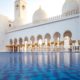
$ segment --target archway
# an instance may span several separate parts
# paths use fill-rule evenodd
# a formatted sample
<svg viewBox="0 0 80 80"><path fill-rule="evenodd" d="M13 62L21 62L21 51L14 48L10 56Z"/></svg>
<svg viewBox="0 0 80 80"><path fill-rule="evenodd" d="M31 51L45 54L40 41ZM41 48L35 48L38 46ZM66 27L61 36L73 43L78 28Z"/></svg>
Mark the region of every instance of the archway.
<svg viewBox="0 0 80 80"><path fill-rule="evenodd" d="M11 38L9 44L12 45L13 45L13 40Z"/></svg>
<svg viewBox="0 0 80 80"><path fill-rule="evenodd" d="M40 45L41 47L43 40L42 42L43 38L42 35L38 35L37 38L38 45Z"/></svg>
<svg viewBox="0 0 80 80"><path fill-rule="evenodd" d="M25 36L24 41L28 41L28 37L26 37Z"/></svg>
<svg viewBox="0 0 80 80"><path fill-rule="evenodd" d="M19 52L22 52L23 50L23 39L21 38L19 38Z"/></svg>
<svg viewBox="0 0 80 80"><path fill-rule="evenodd" d="M56 40L60 39L60 35L61 36L59 32L55 32L54 37L53 35L54 40Z"/></svg>
<svg viewBox="0 0 80 80"><path fill-rule="evenodd" d="M14 41L14 45L17 45L17 39L15 37Z"/></svg>
<svg viewBox="0 0 80 80"><path fill-rule="evenodd" d="M71 38L72 36L72 32L68 30L64 32L63 37L69 36L67 37Z"/></svg>
<svg viewBox="0 0 80 80"><path fill-rule="evenodd" d="M30 39L32 43L32 45L35 41L35 37L33 36L31 36Z"/></svg>
<svg viewBox="0 0 80 80"><path fill-rule="evenodd" d="M15 37L14 42L14 52L17 52L18 45L17 44L17 39Z"/></svg>
<svg viewBox="0 0 80 80"><path fill-rule="evenodd" d="M49 46L50 46L50 42L51 36L48 32L45 36L45 44Z"/></svg>
<svg viewBox="0 0 80 80"><path fill-rule="evenodd" d="M14 40L10 39L9 44L10 44L8 48L9 51L12 52L13 52L13 41Z"/></svg>
<svg viewBox="0 0 80 80"><path fill-rule="evenodd" d="M19 45L22 45L23 43L23 39L21 38L19 38Z"/></svg>
<svg viewBox="0 0 80 80"><path fill-rule="evenodd" d="M38 35L37 37L38 47L38 51L42 51L42 47L43 39L42 35Z"/></svg>
<svg viewBox="0 0 80 80"><path fill-rule="evenodd" d="M27 52L28 46L28 37L25 37L24 40L24 51Z"/></svg>
<svg viewBox="0 0 80 80"><path fill-rule="evenodd" d="M63 35L64 39L64 48L66 49L70 49L70 44L71 42L72 32L68 30L66 31L65 31Z"/></svg>
<svg viewBox="0 0 80 80"><path fill-rule="evenodd" d="M30 37L31 43L31 48L32 46L31 51L34 51L35 47L35 43L34 45L35 41L35 37L33 35Z"/></svg>
<svg viewBox="0 0 80 80"><path fill-rule="evenodd" d="M25 37L24 40L24 45L28 44L28 37Z"/></svg>
<svg viewBox="0 0 80 80"><path fill-rule="evenodd" d="M60 38L61 36L59 32L55 32L54 36L53 34L54 42L54 46L55 46L59 47L60 45Z"/></svg>

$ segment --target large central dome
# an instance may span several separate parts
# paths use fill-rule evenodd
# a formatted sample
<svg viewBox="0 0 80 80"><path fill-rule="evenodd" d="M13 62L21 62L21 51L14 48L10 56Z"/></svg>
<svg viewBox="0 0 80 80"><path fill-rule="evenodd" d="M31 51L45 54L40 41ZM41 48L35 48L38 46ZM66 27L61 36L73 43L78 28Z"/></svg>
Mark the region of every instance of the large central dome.
<svg viewBox="0 0 80 80"><path fill-rule="evenodd" d="M40 7L39 8L39 9L35 11L35 13L33 15L33 20L32 18L33 22L33 23L38 22L47 18L47 15L45 11Z"/></svg>
<svg viewBox="0 0 80 80"><path fill-rule="evenodd" d="M72 11L76 10L77 11L79 7L78 2L77 4L77 0L66 0L63 6L62 12L63 14L67 14Z"/></svg>

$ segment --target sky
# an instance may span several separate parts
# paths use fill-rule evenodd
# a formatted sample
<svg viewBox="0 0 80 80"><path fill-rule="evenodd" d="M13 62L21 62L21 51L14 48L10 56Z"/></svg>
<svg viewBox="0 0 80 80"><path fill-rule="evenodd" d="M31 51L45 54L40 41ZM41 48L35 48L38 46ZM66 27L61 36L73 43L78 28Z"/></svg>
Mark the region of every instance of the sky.
<svg viewBox="0 0 80 80"><path fill-rule="evenodd" d="M48 17L51 17L56 16L60 14L61 14L62 10L62 6L63 6L65 0L25 0L27 3L27 7L26 11L27 17L28 22L31 22L33 13L39 8L40 5L44 11L45 9L46 14L47 12ZM14 10L15 12L14 8L14 4L15 0L0 0L0 15L3 15L8 16L9 19L14 20Z"/></svg>

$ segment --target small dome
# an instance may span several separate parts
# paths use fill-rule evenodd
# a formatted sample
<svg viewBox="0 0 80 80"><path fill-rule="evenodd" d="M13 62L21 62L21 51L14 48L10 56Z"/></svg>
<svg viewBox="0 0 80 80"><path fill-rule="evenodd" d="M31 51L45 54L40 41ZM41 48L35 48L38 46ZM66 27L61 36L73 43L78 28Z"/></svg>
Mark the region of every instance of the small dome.
<svg viewBox="0 0 80 80"><path fill-rule="evenodd" d="M36 11L35 12L33 15L33 20L32 18L33 22L38 22L42 20L47 18L47 15L45 11L41 9L43 8L39 7L40 8Z"/></svg>
<svg viewBox="0 0 80 80"><path fill-rule="evenodd" d="M76 0L66 0L63 6L62 13L65 14L69 13L71 11L78 10L79 6Z"/></svg>

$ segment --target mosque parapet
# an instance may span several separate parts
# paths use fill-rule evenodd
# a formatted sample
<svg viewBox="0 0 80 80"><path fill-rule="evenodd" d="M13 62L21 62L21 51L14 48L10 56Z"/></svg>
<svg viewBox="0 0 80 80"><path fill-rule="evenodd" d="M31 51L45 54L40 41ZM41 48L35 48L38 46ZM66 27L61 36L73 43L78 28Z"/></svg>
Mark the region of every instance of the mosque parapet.
<svg viewBox="0 0 80 80"><path fill-rule="evenodd" d="M44 20L37 22L39 23L33 23L35 24L39 24L39 25L41 24L45 24L46 23L58 21L64 19L77 16L80 14L80 11L78 10L74 10L72 11L71 11L65 14L63 14L56 16L45 19L42 19Z"/></svg>
<svg viewBox="0 0 80 80"><path fill-rule="evenodd" d="M68 16L78 14L80 13L79 9L75 10L73 10L63 14L64 16Z"/></svg>
<svg viewBox="0 0 80 80"><path fill-rule="evenodd" d="M68 17L76 16L76 15L80 14L80 11L78 10L75 10L71 11L67 13L53 17L50 18L43 21L56 21L67 18Z"/></svg>
<svg viewBox="0 0 80 80"><path fill-rule="evenodd" d="M34 28L36 26L48 23L58 21L65 19L67 19L73 17L79 16L80 12L79 10L74 10L72 11L71 11L65 14L63 14L56 16L45 19L43 19L39 21L34 23L30 23L23 26L17 27L18 26L13 26L8 29L7 32L10 32L20 30L26 28L24 29L30 28Z"/></svg>

